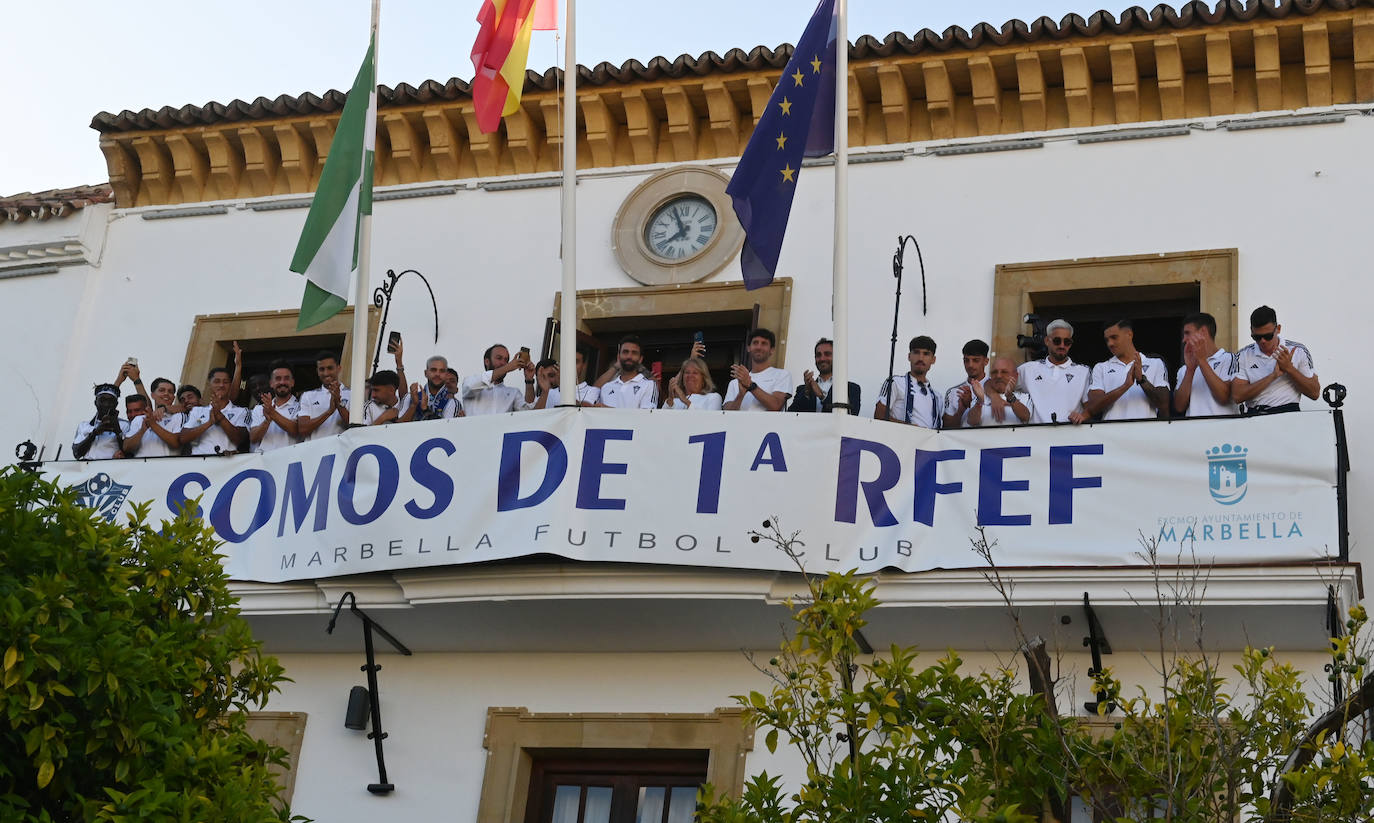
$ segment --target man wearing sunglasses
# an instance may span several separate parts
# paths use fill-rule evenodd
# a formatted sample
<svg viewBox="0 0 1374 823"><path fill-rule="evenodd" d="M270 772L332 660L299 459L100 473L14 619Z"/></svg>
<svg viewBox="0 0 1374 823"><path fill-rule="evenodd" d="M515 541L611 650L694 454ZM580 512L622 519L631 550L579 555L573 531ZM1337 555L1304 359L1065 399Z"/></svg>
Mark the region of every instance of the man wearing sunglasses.
<svg viewBox="0 0 1374 823"><path fill-rule="evenodd" d="M1262 305L1251 313L1250 320L1252 343L1241 349L1236 358L1236 371L1232 384L1232 401L1245 404L1245 414L1262 414L1298 411L1302 395L1315 400L1320 394L1320 381L1315 372L1311 354L1303 344L1280 337L1281 326L1277 322L1275 309Z"/></svg>
<svg viewBox="0 0 1374 823"><path fill-rule="evenodd" d="M1030 395L1031 403L1031 423L1080 423L1087 419L1082 407L1088 396L1089 368L1070 359L1069 353L1073 340L1074 328L1064 319L1056 319L1047 326L1045 338L1047 357L1039 360L1025 362L1017 368L1016 386Z"/></svg>

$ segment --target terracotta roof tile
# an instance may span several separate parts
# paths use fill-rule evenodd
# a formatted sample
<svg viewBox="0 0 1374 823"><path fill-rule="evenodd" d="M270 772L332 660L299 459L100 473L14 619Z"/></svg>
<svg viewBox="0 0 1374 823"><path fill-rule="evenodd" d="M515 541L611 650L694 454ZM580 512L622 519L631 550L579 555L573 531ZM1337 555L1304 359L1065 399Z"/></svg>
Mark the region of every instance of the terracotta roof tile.
<svg viewBox="0 0 1374 823"><path fill-rule="evenodd" d="M114 198L111 186L107 183L62 189L55 189L34 193L25 192L9 196L0 196L0 224L7 221L22 222L28 219L45 220L52 217L63 217L90 204L112 202Z"/></svg>
<svg viewBox="0 0 1374 823"><path fill-rule="evenodd" d="M1077 14L1068 14L1058 22L1045 16L1028 22L1014 18L998 27L982 22L969 31L955 25L940 34L926 28L911 36L896 31L881 40L869 35L862 36L851 46L851 60L930 51L974 50L986 45L995 46L1096 35L1142 33L1248 21L1260 16L1276 19L1312 14L1325 9L1346 11L1358 6L1374 6L1374 0L1226 0L1213 7L1204 0L1191 0L1176 8L1160 4L1149 10L1135 5L1116 17L1103 10L1084 18ZM346 94L332 89L321 96L309 93L243 101L123 112L117 115L102 111L93 118L90 127L102 133L165 129L276 117L331 113L342 109ZM697 57L684 54L672 60L660 56L643 63L632 59L618 66L604 61L592 68L578 66L579 84L594 86L783 67L791 55L793 46L785 44L773 49L760 45L748 51L732 49L721 55L711 50ZM455 77L442 84L429 79L417 87L403 83L395 87L379 86L379 106L402 106L470 97L470 84ZM525 91L555 89L560 83L562 71L553 67L541 73L526 72Z"/></svg>

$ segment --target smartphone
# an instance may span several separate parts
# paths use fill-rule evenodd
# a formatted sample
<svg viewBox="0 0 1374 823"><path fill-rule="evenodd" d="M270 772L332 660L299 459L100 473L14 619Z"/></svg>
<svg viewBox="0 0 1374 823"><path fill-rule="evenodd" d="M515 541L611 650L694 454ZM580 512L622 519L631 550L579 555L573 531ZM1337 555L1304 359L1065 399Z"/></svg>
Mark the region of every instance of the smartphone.
<svg viewBox="0 0 1374 823"><path fill-rule="evenodd" d="M523 358L527 363L530 359L530 351L529 347L522 346L519 351L519 355L523 356Z"/></svg>
<svg viewBox="0 0 1374 823"><path fill-rule="evenodd" d="M387 349L388 353L395 353L396 350L401 341L401 334L397 331L391 331L388 338Z"/></svg>
<svg viewBox="0 0 1374 823"><path fill-rule="evenodd" d="M704 334L701 330L694 333L693 340L694 344L704 344Z"/></svg>
<svg viewBox="0 0 1374 823"><path fill-rule="evenodd" d="M136 357L130 356L126 361L126 365L135 366L135 368L138 364L138 361Z"/></svg>

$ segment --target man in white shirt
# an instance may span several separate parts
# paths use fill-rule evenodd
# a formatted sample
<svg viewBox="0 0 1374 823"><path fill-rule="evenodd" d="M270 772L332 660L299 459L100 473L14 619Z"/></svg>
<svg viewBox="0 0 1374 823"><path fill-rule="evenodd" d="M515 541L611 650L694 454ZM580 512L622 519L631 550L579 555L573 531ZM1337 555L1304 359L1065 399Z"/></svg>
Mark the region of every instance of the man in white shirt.
<svg viewBox="0 0 1374 823"><path fill-rule="evenodd" d="M1235 415L1236 407L1231 401L1231 380L1234 372L1235 356L1215 344L1216 322L1212 314L1197 313L1185 317L1182 328L1184 363L1177 371L1173 404L1173 412L1188 417Z"/></svg>
<svg viewBox="0 0 1374 823"><path fill-rule="evenodd" d="M126 411L129 423L127 436L123 445L125 455L146 458L177 456L181 454L179 435L182 415L164 412L163 408L154 406L141 393L126 397ZM175 388L166 379L160 378L154 381L155 391L163 390L164 397L172 394Z"/></svg>
<svg viewBox="0 0 1374 823"><path fill-rule="evenodd" d="M298 422L298 437L302 440L315 440L336 435L344 431L349 423L350 389L339 381L339 360L333 352L321 351L316 356L316 373L322 385L301 395Z"/></svg>
<svg viewBox="0 0 1374 823"><path fill-rule="evenodd" d="M414 414L414 420L451 419L458 416L463 416L461 404L455 394L456 384L456 372L454 376L454 388L450 388L448 381L449 374L448 361L444 356L435 355L428 358L426 362L425 376L426 382L419 387L418 405Z"/></svg>
<svg viewBox="0 0 1374 823"><path fill-rule="evenodd" d="M233 454L247 447L248 442L247 421L247 410L232 403L230 396L230 373L227 368L217 367L211 369L207 377L209 390L209 400L207 404L195 407L188 412L179 437L182 446L189 445L191 455L202 455Z"/></svg>
<svg viewBox="0 0 1374 823"><path fill-rule="evenodd" d="M988 365L989 345L981 340L975 339L967 342L962 349L962 363L966 373L966 380L946 391L943 401L942 429L952 429L967 425L965 418L975 399L974 385L982 386L986 378L986 370Z"/></svg>
<svg viewBox="0 0 1374 823"><path fill-rule="evenodd" d="M1090 371L1088 366L1074 362L1069 356L1074 334L1073 326L1063 319L1056 319L1047 326L1045 337L1047 356L1039 360L1024 362L1018 368L1017 385L1030 396L1032 407L1031 423L1068 423L1079 424L1088 419L1082 408L1089 394Z"/></svg>
<svg viewBox="0 0 1374 823"><path fill-rule="evenodd" d="M1104 421L1142 419L1151 419L1168 416L1168 400L1169 396L1167 370L1162 360L1140 354L1134 346L1131 321L1122 319L1103 330L1106 344L1113 357L1095 366L1090 377L1089 397L1084 409L1090 415L1101 414Z"/></svg>
<svg viewBox="0 0 1374 823"><path fill-rule="evenodd" d="M534 401L534 363L530 361L527 350L523 349L511 360L507 347L497 344L488 348L483 356L483 371L463 379L461 386L462 404L467 416L507 413L529 409ZM521 370L525 376L525 392L503 384L507 374Z"/></svg>
<svg viewBox="0 0 1374 823"><path fill-rule="evenodd" d="M398 373L391 370L381 370L374 373L370 381L371 398L364 408L362 423L367 426L380 425L397 422L410 422L415 416L418 403L417 398L421 391L421 387L417 383L409 392L401 393L401 386Z"/></svg>
<svg viewBox="0 0 1374 823"><path fill-rule="evenodd" d="M1302 344L1280 336L1280 329L1274 309L1262 305L1251 313L1250 320L1252 343L1241 349L1236 358L1236 372L1232 381L1232 401L1245 404L1246 414L1264 414L1299 410L1302 396L1315 399L1320 395L1320 381L1314 370L1314 362L1309 350Z"/></svg>
<svg viewBox="0 0 1374 823"><path fill-rule="evenodd" d="M642 372L642 350L640 339L633 334L620 339L617 352L618 356L616 367L605 374L601 379L599 406L610 408L656 409L658 405L658 386L655 380Z"/></svg>
<svg viewBox="0 0 1374 823"><path fill-rule="evenodd" d="M1029 395L1016 387L1017 369L1010 357L1000 356L992 360L990 376L986 381L970 384L970 390L976 400L970 406L965 417L965 425L969 427L981 427L1024 424L1030 420L1032 413L1032 402Z"/></svg>
<svg viewBox="0 0 1374 823"><path fill-rule="evenodd" d="M293 394L294 384L294 375L290 367L279 362L272 365L269 380L269 391L259 395L259 404L252 410L249 420L250 440L256 452L263 453L298 443L298 419L300 412L300 404Z"/></svg>
<svg viewBox="0 0 1374 823"><path fill-rule="evenodd" d="M94 398L95 414L89 420L79 423L74 436L72 450L73 457L79 460L111 459L122 455L123 444L129 429L128 422L119 418L117 411L119 394L116 385L104 383L94 386Z"/></svg>
<svg viewBox="0 0 1374 823"><path fill-rule="evenodd" d="M910 340L908 356L909 370L906 374L894 374L884 381L874 413L874 418L932 429L939 429L942 421L943 407L941 394L933 388L928 379L928 371L936 361L936 343L930 336L920 335Z"/></svg>
<svg viewBox="0 0 1374 823"><path fill-rule="evenodd" d="M794 385L789 372L781 368L770 366L776 344L776 335L766 328L757 328L751 332L748 345L749 367L739 364L731 367L732 379L728 386L723 407L727 411L782 411Z"/></svg>
<svg viewBox="0 0 1374 823"><path fill-rule="evenodd" d="M806 369L803 374L803 383L797 387L788 411L799 412L833 413L833 341L822 337L813 348L813 355L816 368L814 372ZM861 392L859 384L849 381L848 414L858 415L861 404Z"/></svg>
<svg viewBox="0 0 1374 823"><path fill-rule="evenodd" d="M540 384L541 392L533 408L556 408L561 402L561 391L559 387L561 372L556 360L549 359L540 363L547 368L536 369L536 379ZM578 382L576 386L577 405L583 407L593 407L600 404L600 389L587 383L585 379L586 364L583 352L578 350L575 357Z"/></svg>

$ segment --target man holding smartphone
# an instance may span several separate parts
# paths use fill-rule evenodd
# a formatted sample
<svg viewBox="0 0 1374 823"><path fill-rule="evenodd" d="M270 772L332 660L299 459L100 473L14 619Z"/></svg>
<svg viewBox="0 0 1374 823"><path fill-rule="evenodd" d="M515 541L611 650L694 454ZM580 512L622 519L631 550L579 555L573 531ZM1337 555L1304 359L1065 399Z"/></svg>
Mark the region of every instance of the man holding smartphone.
<svg viewBox="0 0 1374 823"><path fill-rule="evenodd" d="M528 409L534 404L535 365L530 359L528 347L522 347L514 359L510 358L508 349L499 343L487 348L483 356L483 371L465 378L461 384L462 404L468 416L506 413ZM504 385L505 376L516 371L524 372L525 391Z"/></svg>
<svg viewBox="0 0 1374 823"><path fill-rule="evenodd" d="M125 438L128 432L128 423L118 417L118 389L114 384L103 383L94 387L95 415L79 424L75 432L72 451L75 458L81 460L111 459L121 455Z"/></svg>

